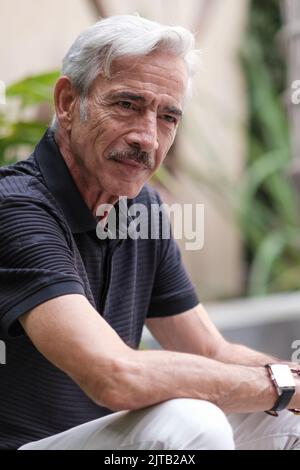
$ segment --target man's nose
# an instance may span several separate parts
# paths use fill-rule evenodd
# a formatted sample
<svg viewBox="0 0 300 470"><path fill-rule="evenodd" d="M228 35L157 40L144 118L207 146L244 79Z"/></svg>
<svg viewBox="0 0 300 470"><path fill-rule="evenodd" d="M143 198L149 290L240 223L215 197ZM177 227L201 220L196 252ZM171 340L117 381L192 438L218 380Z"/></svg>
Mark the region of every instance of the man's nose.
<svg viewBox="0 0 300 470"><path fill-rule="evenodd" d="M159 146L157 135L157 122L156 117L152 116L144 116L138 118L137 122L133 129L126 135L126 139L127 143L131 146L139 147L143 151L148 153L158 150Z"/></svg>

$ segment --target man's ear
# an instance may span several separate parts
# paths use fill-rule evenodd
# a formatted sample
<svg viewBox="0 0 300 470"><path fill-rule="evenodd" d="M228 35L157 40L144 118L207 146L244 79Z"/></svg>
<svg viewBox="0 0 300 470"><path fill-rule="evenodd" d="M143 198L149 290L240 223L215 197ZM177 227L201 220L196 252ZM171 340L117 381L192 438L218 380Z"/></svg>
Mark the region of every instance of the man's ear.
<svg viewBox="0 0 300 470"><path fill-rule="evenodd" d="M74 110L78 96L74 88L71 83L70 79L66 76L61 76L58 80L55 86L54 96L54 100L57 119L61 127L68 131L71 129L72 122L74 114Z"/></svg>

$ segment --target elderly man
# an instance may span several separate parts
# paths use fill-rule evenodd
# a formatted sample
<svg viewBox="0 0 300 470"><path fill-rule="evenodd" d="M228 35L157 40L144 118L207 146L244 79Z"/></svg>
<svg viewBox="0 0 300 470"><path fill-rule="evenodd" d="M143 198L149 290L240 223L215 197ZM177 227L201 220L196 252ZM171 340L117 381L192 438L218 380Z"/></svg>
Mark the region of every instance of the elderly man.
<svg viewBox="0 0 300 470"><path fill-rule="evenodd" d="M97 223L104 229L110 214L105 212L97 220L98 208L108 204L120 211L120 197L147 207L161 203L158 194L146 183L163 161L173 141L179 124L195 61L193 36L183 28L163 26L135 16L119 16L102 20L81 34L64 59L63 72L55 87L56 119L28 160L2 169L0 183L1 246L0 319L1 332L7 347L7 364L0 367L0 448L32 449L300 449L300 420L292 410L300 406L300 380L295 369L288 365L264 366L277 361L242 346L228 343L214 327L200 303L182 264L174 238L157 237L146 239L127 237L106 238L97 236ZM142 329L145 323L164 349L154 351L138 350ZM267 415L264 410L282 411L277 418ZM132 223L129 215L125 223Z"/></svg>

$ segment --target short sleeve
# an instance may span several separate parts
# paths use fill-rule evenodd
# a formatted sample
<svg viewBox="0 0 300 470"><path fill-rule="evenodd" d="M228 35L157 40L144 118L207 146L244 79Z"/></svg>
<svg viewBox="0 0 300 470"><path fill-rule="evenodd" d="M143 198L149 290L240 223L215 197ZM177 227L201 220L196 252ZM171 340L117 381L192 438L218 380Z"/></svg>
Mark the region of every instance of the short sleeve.
<svg viewBox="0 0 300 470"><path fill-rule="evenodd" d="M183 263L179 247L173 237L169 219L166 213L162 212L162 217L165 217L170 229L169 231L170 235L168 239L160 239L160 257L155 275L153 288L147 317L157 317L173 315L181 313L194 307L200 303L194 286L189 276ZM159 197L160 205L161 201Z"/></svg>
<svg viewBox="0 0 300 470"><path fill-rule="evenodd" d="M76 268L72 248L65 231L53 212L44 204L37 200L32 200L26 197L10 197L0 202L0 332L13 337L23 333L21 325L17 320L22 315L33 308L46 301L59 296L73 293L84 294L84 289Z"/></svg>

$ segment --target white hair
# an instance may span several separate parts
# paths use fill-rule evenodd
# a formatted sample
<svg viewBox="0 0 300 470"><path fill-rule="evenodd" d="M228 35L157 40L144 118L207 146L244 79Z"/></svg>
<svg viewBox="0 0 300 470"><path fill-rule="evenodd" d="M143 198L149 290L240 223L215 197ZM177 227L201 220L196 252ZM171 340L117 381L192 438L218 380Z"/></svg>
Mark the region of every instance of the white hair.
<svg viewBox="0 0 300 470"><path fill-rule="evenodd" d="M115 59L127 56L145 56L156 50L168 51L183 59L186 64L189 77L187 88L187 95L191 90L191 79L195 71L198 57L198 51L194 49L195 45L194 35L186 29L180 26L166 26L135 15L119 15L106 18L89 27L79 35L67 53L63 61L62 74L69 77L73 86L77 89L81 99L80 112L82 120L87 119L87 96L91 86L101 72L105 77L110 78L111 68L112 63ZM51 128L56 129L58 124L55 116Z"/></svg>

